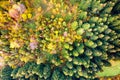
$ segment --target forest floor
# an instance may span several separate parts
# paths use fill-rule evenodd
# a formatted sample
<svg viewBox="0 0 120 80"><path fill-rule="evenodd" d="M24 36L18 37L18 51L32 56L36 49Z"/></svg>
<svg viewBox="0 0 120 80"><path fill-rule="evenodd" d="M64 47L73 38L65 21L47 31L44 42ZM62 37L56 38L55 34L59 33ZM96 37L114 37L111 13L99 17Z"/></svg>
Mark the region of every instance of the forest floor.
<svg viewBox="0 0 120 80"><path fill-rule="evenodd" d="M104 71L103 72L99 72L97 75L101 77L100 80L120 80L120 60L116 60L114 61L112 60L110 61L112 65L110 66L112 67L104 67L103 69Z"/></svg>

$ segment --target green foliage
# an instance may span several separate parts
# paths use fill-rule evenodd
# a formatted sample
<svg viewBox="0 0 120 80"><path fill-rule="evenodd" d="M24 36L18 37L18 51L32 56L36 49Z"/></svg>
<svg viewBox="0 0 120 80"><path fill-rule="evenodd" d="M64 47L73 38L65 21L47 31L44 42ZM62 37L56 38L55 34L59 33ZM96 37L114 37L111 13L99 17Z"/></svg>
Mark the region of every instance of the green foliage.
<svg viewBox="0 0 120 80"><path fill-rule="evenodd" d="M112 11L113 14L119 14L120 12L120 1L118 1L113 8Z"/></svg>
<svg viewBox="0 0 120 80"><path fill-rule="evenodd" d="M13 69L11 67L7 66L5 67L1 70L0 79L3 80L13 80L11 76L11 73Z"/></svg>
<svg viewBox="0 0 120 80"><path fill-rule="evenodd" d="M55 69L52 75L51 80L64 80L65 78L64 77L59 70L56 69L56 71Z"/></svg>
<svg viewBox="0 0 120 80"><path fill-rule="evenodd" d="M31 0L31 2L27 1L22 1L25 5L25 6L21 3L15 3L16 5L10 7L9 13L7 13L1 9L0 12L0 22L1 20L0 29L0 50L5 52L10 56L1 55L4 57L5 61L10 67L6 66L2 71L2 75L3 80L9 79L32 80L88 80L94 80L97 72L102 71L104 66L110 66L109 59L116 59L120 58L120 19L119 14L115 15L111 14L113 7L117 1L111 0L112 1L102 0L72 0L68 1L64 0L57 1L57 0L51 1L53 0ZM10 11L15 11L14 6L24 9L19 4L23 5L27 9L22 13L21 11L10 13ZM22 14L16 14L19 12ZM10 69L6 71L7 68ZM13 69L12 71L11 66ZM7 74L4 73L7 72Z"/></svg>
<svg viewBox="0 0 120 80"><path fill-rule="evenodd" d="M76 21L74 21L71 25L72 29L75 30L76 30L78 26L78 22Z"/></svg>

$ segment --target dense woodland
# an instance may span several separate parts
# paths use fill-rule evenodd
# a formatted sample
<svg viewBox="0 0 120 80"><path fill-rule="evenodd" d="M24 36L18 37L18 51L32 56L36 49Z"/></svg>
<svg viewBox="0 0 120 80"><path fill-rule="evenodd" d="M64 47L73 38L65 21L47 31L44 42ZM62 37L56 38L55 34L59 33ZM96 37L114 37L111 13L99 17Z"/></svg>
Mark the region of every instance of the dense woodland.
<svg viewBox="0 0 120 80"><path fill-rule="evenodd" d="M119 76L111 78L111 77L102 78L97 74L102 72L107 71L104 67L108 67L112 70L113 65L115 65L115 61L119 61L116 63L120 63L120 5L120 0L0 0L0 71L0 79L3 80L100 80L120 80ZM120 73L120 68L118 71L116 75ZM112 73L111 71L109 74L108 75ZM117 69L117 67L114 68Z"/></svg>

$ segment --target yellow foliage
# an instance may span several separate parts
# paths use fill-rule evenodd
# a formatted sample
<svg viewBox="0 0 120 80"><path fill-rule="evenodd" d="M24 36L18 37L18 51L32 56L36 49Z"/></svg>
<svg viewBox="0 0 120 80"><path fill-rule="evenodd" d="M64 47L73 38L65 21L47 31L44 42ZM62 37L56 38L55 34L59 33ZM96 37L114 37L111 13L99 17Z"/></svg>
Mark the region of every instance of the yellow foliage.
<svg viewBox="0 0 120 80"><path fill-rule="evenodd" d="M30 60L27 56L23 56L19 59L22 61L26 63L27 62Z"/></svg>
<svg viewBox="0 0 120 80"><path fill-rule="evenodd" d="M14 61L15 57L19 62L19 60L26 63L27 62L30 60L35 60L38 64L44 61L44 59L43 58L39 58L35 59L35 55L36 57L38 54L37 50L31 50L30 47L30 43L36 43L36 45L40 51L46 52L51 54L55 53L53 54L59 53L59 50L61 50L64 43L65 42L69 43L73 43L76 40L80 42L82 37L76 34L75 31L70 28L71 23L70 22L66 22L65 16L67 15L71 15L72 17L72 14L68 4L62 2L64 1L50 0L41 0L44 2L40 2L43 4L38 4L38 7L34 6L34 4L31 4L35 1L34 0L28 1L30 0L22 0L19 4L20 4L25 7L23 13L19 13L19 11L20 6L17 6L17 8L14 5L14 10L15 9L18 9L17 13L19 14L14 15L15 13L16 12L11 13L12 15L12 16L8 13L13 7L12 6L10 3L2 3L0 6L3 6L4 4L5 9L8 8L8 12L1 11L0 12L0 26L4 27L4 29L8 31L8 34L6 31L6 36L8 36L8 37L4 39L8 39L8 42L10 50L14 52L18 52L18 54L13 56L14 55L9 55L9 57L5 57L5 58L7 61L12 60ZM30 38L31 36L36 38L36 40ZM20 16L18 17L20 18L16 17L17 19L16 20L13 16ZM22 12L23 9L22 6L20 11ZM31 46L36 46L33 44L31 44ZM10 64L15 64L13 63L9 64L14 67L14 66ZM19 3L17 3L13 4L16 5ZM6 46L5 44L2 45ZM8 6L9 4L9 7L6 7ZM77 9L76 6L75 9ZM27 49L28 51L28 52L26 51ZM3 2L5 2L4 0ZM2 42L1 40L0 42ZM57 63L56 65L58 65ZM24 3L21 3L22 2ZM1 27L0 28L1 30ZM65 32L67 33L64 33Z"/></svg>
<svg viewBox="0 0 120 80"><path fill-rule="evenodd" d="M29 13L28 16L29 20L30 19L32 18L32 14Z"/></svg>
<svg viewBox="0 0 120 80"><path fill-rule="evenodd" d="M37 12L41 12L42 10L42 8L40 6L37 10L39 11Z"/></svg>
<svg viewBox="0 0 120 80"><path fill-rule="evenodd" d="M10 48L19 48L20 46L17 42L13 41L10 41Z"/></svg>
<svg viewBox="0 0 120 80"><path fill-rule="evenodd" d="M3 1L0 0L0 7L1 7L7 10L9 9L8 6L10 5L8 0L1 0Z"/></svg>
<svg viewBox="0 0 120 80"><path fill-rule="evenodd" d="M16 66L13 61L12 61L8 63L9 66L13 68L16 68Z"/></svg>
<svg viewBox="0 0 120 80"><path fill-rule="evenodd" d="M37 64L40 64L45 62L45 58L42 56L43 57L38 57L37 60Z"/></svg>
<svg viewBox="0 0 120 80"><path fill-rule="evenodd" d="M47 48L51 50L55 47L53 43L49 43L47 47Z"/></svg>
<svg viewBox="0 0 120 80"><path fill-rule="evenodd" d="M26 14L22 14L22 18L25 22L27 19L28 18Z"/></svg>

